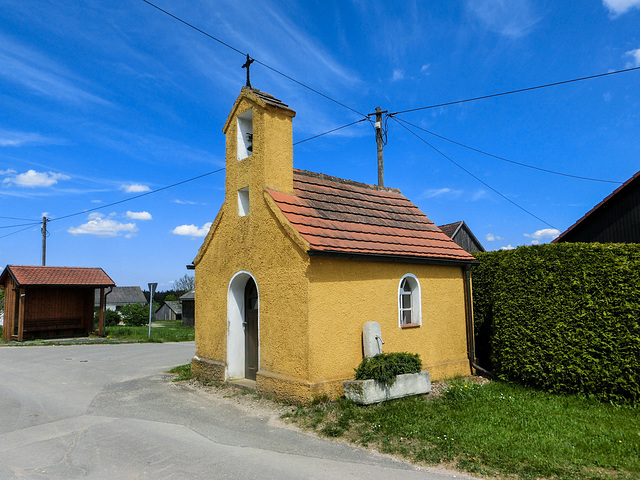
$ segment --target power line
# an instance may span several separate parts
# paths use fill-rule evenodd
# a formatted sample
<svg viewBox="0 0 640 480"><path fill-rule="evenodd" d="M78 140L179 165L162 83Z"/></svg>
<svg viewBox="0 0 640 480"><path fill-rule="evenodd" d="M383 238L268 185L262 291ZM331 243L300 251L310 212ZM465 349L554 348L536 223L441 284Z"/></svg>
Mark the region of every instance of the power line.
<svg viewBox="0 0 640 480"><path fill-rule="evenodd" d="M423 138L414 132L405 125L397 120L395 117L390 117L394 120L402 127L449 161L469 175L490 189L501 197L521 210L539 221L552 228L557 228L552 225L521 206L475 175L463 167Z"/></svg>
<svg viewBox="0 0 640 480"><path fill-rule="evenodd" d="M603 73L562 81L541 85L503 92L465 99L438 104L415 108L400 111L389 114L392 117L396 115L423 110L459 104L502 96L529 91L581 81L617 74L640 70L640 66L626 69Z"/></svg>
<svg viewBox="0 0 640 480"><path fill-rule="evenodd" d="M321 96L326 99L352 111L363 117L368 117L364 114L333 98L305 84L282 72L264 63L257 59L251 58L257 63L277 74ZM248 55L248 54L217 38L203 30L165 10L147 0L142 0L143 2L174 19L215 41L241 55L244 56Z"/></svg>
<svg viewBox="0 0 640 480"><path fill-rule="evenodd" d="M33 219L26 219L22 218L10 217L0 216L0 219L8 219L22 221L33 221Z"/></svg>
<svg viewBox="0 0 640 480"><path fill-rule="evenodd" d="M342 129L364 121L369 120L366 118L364 118L357 121L341 126L320 134L313 136L297 142L293 143L293 145L297 145L316 138L329 134Z"/></svg>
<svg viewBox="0 0 640 480"><path fill-rule="evenodd" d="M4 229L7 228L15 228L25 226L29 226L38 225L42 222L39 221L38 222L34 222L23 224L12 225L6 226L0 226L0 228Z"/></svg>
<svg viewBox="0 0 640 480"><path fill-rule="evenodd" d="M622 184L623 182L586 177L569 174L542 168L515 161L496 155L484 151L447 138L402 119L392 117L397 121L423 131L431 135L446 141L484 155L503 161L524 167L548 173L577 179L616 184Z"/></svg>
<svg viewBox="0 0 640 480"><path fill-rule="evenodd" d="M153 194L202 178L219 172L225 170L225 168L222 168L179 182L151 191L147 192L125 199L90 209L59 217L49 219L50 222L64 219L88 213L123 203L146 196Z"/></svg>
<svg viewBox="0 0 640 480"><path fill-rule="evenodd" d="M13 232L0 236L0 239L25 231L39 224L34 224L32 225L27 227L23 229Z"/></svg>

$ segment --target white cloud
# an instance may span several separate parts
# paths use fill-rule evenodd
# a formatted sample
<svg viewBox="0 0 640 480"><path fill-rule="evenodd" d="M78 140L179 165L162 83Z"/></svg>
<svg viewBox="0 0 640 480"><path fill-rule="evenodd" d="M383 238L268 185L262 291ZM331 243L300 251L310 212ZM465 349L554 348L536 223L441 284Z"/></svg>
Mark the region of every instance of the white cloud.
<svg viewBox="0 0 640 480"><path fill-rule="evenodd" d="M487 241L491 242L494 241L503 240L503 238L493 234L489 233L485 235L485 237Z"/></svg>
<svg viewBox="0 0 640 480"><path fill-rule="evenodd" d="M152 219L152 215L148 212L144 211L140 212L137 212L127 211L126 214L127 217L135 220L139 220L143 221L150 220Z"/></svg>
<svg viewBox="0 0 640 480"><path fill-rule="evenodd" d="M524 236L533 239L531 243L535 245L539 244L542 241L547 241L552 240L559 236L561 232L559 230L552 228L548 228L539 230L531 234L524 234Z"/></svg>
<svg viewBox="0 0 640 480"><path fill-rule="evenodd" d="M29 144L63 144L60 141L49 137L43 136L37 133L20 132L4 130L0 130L0 147L18 147Z"/></svg>
<svg viewBox="0 0 640 480"><path fill-rule="evenodd" d="M93 213L88 216L88 222L77 227L71 227L66 231L74 235L87 234L102 237L112 237L124 234L126 238L132 237L138 229L135 223L121 223L113 219L105 218L100 214Z"/></svg>
<svg viewBox="0 0 640 480"><path fill-rule="evenodd" d="M66 180L70 178L68 175L52 172L37 172L34 170L28 170L27 172L15 175L12 177L4 179L2 183L13 184L23 187L31 188L42 187L48 187L54 185L60 180ZM3 174L16 173L12 170L8 170Z"/></svg>
<svg viewBox="0 0 640 480"><path fill-rule="evenodd" d="M477 18L484 26L488 30L501 35L515 38L523 36L529 33L532 29L542 18L534 12L534 4L529 0L466 0L466 9Z"/></svg>
<svg viewBox="0 0 640 480"><path fill-rule="evenodd" d="M630 56L632 57L632 61L631 61L626 64L626 68L631 68L640 66L640 48L637 49L633 50L632 50L625 53L625 56Z"/></svg>
<svg viewBox="0 0 640 480"><path fill-rule="evenodd" d="M485 190L479 189L474 193L472 197L472 201L476 201L485 198L489 197L488 196L487 192Z"/></svg>
<svg viewBox="0 0 640 480"><path fill-rule="evenodd" d="M137 184L124 184L119 187L127 193L137 193L146 192L151 190L147 185Z"/></svg>
<svg viewBox="0 0 640 480"><path fill-rule="evenodd" d="M640 0L603 0L603 4L610 12L613 16L617 16L622 14L632 8L640 8Z"/></svg>
<svg viewBox="0 0 640 480"><path fill-rule="evenodd" d="M393 72L392 81L396 81L404 79L404 71L399 69L394 69Z"/></svg>
<svg viewBox="0 0 640 480"><path fill-rule="evenodd" d="M516 248L514 247L510 244L509 245L501 247L500 250L513 250Z"/></svg>
<svg viewBox="0 0 640 480"><path fill-rule="evenodd" d="M0 77L13 83L18 84L38 95L50 97L63 102L76 104L89 102L104 105L110 105L110 102L88 92L76 85L84 83L84 81L40 53L14 41L8 36L0 35L0 44L4 45L0 53Z"/></svg>
<svg viewBox="0 0 640 480"><path fill-rule="evenodd" d="M429 75L430 75L429 68L430 68L430 64L424 64L421 68L421 73L426 76Z"/></svg>
<svg viewBox="0 0 640 480"><path fill-rule="evenodd" d="M452 198L456 198L463 194L463 190L455 190L450 188L446 188L434 189L430 189L424 192L422 195L423 198L431 198L440 197L445 195Z"/></svg>
<svg viewBox="0 0 640 480"><path fill-rule="evenodd" d="M171 232L176 235L196 237L205 237L207 234L213 222L207 222L202 227L198 227L192 224L190 225L182 225L175 227Z"/></svg>

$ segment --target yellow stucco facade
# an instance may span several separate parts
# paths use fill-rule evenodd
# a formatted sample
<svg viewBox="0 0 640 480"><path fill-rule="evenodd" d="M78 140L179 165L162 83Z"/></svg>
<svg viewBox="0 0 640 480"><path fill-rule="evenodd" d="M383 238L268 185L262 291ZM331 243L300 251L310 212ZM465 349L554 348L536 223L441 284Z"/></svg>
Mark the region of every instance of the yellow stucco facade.
<svg viewBox="0 0 640 480"><path fill-rule="evenodd" d="M225 200L194 262L196 285L196 355L192 364L193 373L203 380L223 381L244 378L243 290L249 278L256 282L258 293L258 369L255 382L257 390L301 403L323 395L334 397L342 395L342 381L353 378L353 371L363 358L362 329L365 322L374 320L381 324L385 352L404 351L419 354L432 379L470 374L467 354L464 267L315 257L308 256L309 245L282 214L264 188L293 195L292 110L275 105L249 89L244 88L231 111L223 130L226 136L226 189ZM422 323L419 327L401 328L399 323L398 291L401 279L407 274L413 274L420 284ZM251 138L250 153L238 143L245 142ZM246 128L250 136L237 135Z"/></svg>

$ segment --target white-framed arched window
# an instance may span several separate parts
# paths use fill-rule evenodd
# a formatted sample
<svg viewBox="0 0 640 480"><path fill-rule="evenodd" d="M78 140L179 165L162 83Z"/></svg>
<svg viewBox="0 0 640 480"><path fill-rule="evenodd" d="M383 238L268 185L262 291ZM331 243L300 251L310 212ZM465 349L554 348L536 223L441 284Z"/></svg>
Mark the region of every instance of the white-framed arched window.
<svg viewBox="0 0 640 480"><path fill-rule="evenodd" d="M411 274L405 274L400 281L398 291L398 301L399 327L402 328L419 326L422 324L421 307L421 293L419 281L415 275Z"/></svg>

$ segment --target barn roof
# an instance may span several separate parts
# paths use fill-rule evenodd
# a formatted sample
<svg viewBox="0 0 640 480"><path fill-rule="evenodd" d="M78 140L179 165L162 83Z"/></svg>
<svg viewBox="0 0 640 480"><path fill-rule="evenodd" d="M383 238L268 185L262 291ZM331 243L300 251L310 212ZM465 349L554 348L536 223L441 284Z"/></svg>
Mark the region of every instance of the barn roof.
<svg viewBox="0 0 640 480"><path fill-rule="evenodd" d="M565 241L569 237L584 224L588 223L592 219L605 212L609 205L618 197L623 196L623 193L637 188L640 181L640 170L595 206L571 226L552 241L552 243L559 243Z"/></svg>
<svg viewBox="0 0 640 480"><path fill-rule="evenodd" d="M182 305L180 301L166 300L163 305L159 307L156 311L157 312L161 310L166 307L171 310L176 314L178 315L182 313Z"/></svg>
<svg viewBox="0 0 640 480"><path fill-rule="evenodd" d="M147 304L147 300L140 286L123 286L121 287L114 287L112 291L107 295L107 304L117 305L138 304L144 305ZM95 301L96 305L99 305L100 299L100 292L96 290L95 297Z"/></svg>
<svg viewBox="0 0 640 480"><path fill-rule="evenodd" d="M466 263L474 261L474 257L461 248L445 234L415 205L396 189L369 185L320 174L294 169L294 195L287 194L267 189L268 193L293 227L309 244L309 255L328 256L367 256L392 260L424 262Z"/></svg>
<svg viewBox="0 0 640 480"><path fill-rule="evenodd" d="M66 267L41 266L8 265L0 276L0 284L5 285L9 274L18 286L58 286L81 287L101 287L114 286L115 284L111 278L100 268Z"/></svg>

